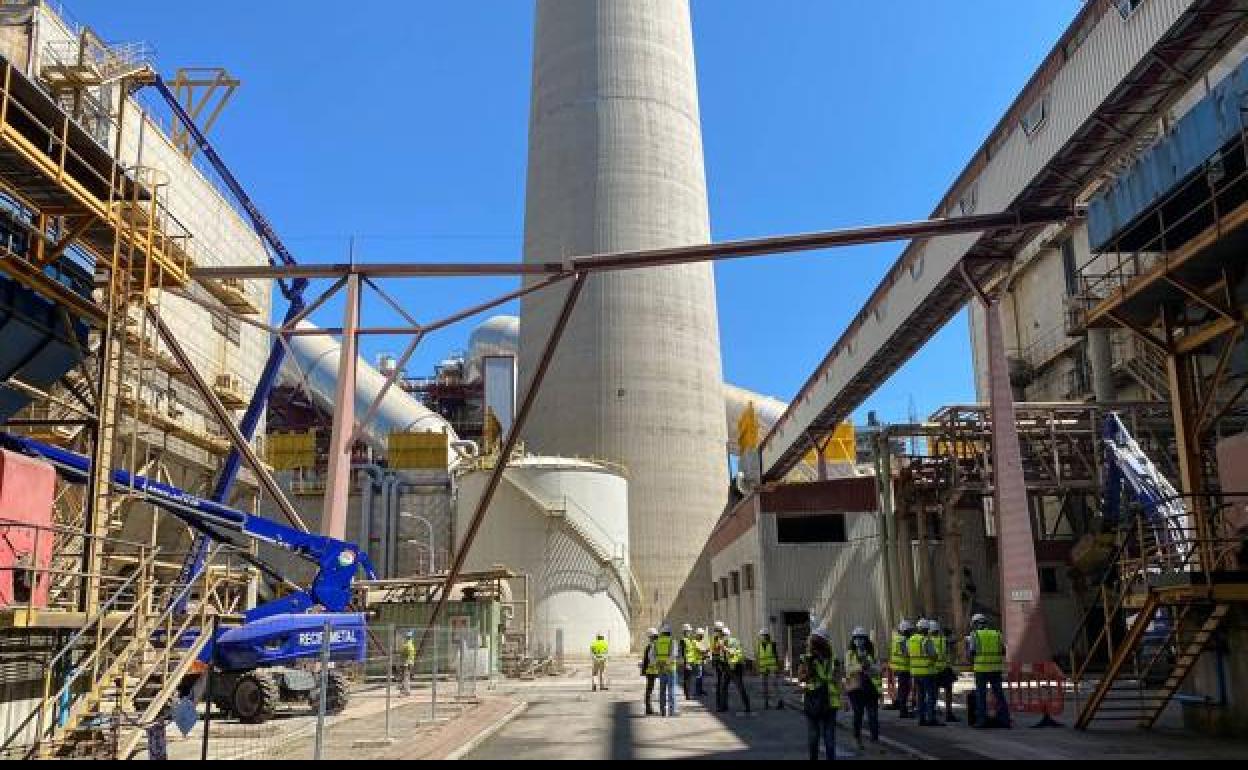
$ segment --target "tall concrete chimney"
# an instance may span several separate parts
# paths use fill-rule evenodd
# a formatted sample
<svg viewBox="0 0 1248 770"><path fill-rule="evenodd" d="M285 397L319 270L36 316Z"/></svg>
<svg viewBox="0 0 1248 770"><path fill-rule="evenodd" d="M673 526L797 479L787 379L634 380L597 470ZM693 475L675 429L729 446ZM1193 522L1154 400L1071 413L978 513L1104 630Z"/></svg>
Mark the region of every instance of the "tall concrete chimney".
<svg viewBox="0 0 1248 770"><path fill-rule="evenodd" d="M625 465L629 481L631 561L643 594L640 607L634 607L634 630L659 623L708 620L711 602L710 570L698 557L726 501L728 481L716 299L712 267L702 264L597 275L588 280L525 432L531 452L595 457ZM710 235L689 3L685 0L538 0L530 124L524 259L544 262L564 256L705 243ZM554 290L523 301L520 363L523 393L564 295Z"/></svg>

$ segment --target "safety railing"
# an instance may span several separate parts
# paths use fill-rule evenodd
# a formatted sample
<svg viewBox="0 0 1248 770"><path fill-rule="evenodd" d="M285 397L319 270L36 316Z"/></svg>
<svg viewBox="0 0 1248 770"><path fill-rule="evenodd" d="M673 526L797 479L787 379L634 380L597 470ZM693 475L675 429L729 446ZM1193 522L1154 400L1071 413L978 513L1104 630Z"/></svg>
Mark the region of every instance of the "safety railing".
<svg viewBox="0 0 1248 770"><path fill-rule="evenodd" d="M1149 213L1116 235L1113 240L1081 268L1079 279L1081 292L1076 307L1081 316L1080 326L1085 326L1088 314L1101 304L1123 294L1146 274L1167 272L1176 261L1176 251L1210 228L1222 229L1228 212L1224 210L1228 201L1243 201L1243 186L1248 183L1248 137L1242 132L1235 146L1213 156L1199 172L1172 190L1151 208ZM1168 216L1172 204L1182 199L1181 214ZM1234 173L1226 173L1227 161L1233 161L1238 168ZM1193 200L1198 194L1201 198L1198 203Z"/></svg>

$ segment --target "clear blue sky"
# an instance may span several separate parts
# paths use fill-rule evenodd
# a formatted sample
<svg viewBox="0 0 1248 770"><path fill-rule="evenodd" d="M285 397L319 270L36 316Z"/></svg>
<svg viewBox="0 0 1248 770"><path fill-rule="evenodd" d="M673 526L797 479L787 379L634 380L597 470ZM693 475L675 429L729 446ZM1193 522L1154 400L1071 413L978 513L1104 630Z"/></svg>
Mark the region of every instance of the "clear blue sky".
<svg viewBox="0 0 1248 770"><path fill-rule="evenodd" d="M224 65L245 82L212 134L219 149L302 261L341 261L354 234L358 260L519 260L522 232L532 20L531 0L302 2L263 0L171 4L154 0L71 0L68 10L112 41L146 40L157 49L159 67ZM714 238L729 239L925 217L1079 8L1080 0L1040 0L1005 5L998 0L910 0L899 2L800 0L694 0L693 11ZM894 244L718 266L717 270L725 375L732 382L784 398L795 393L862 304L903 246ZM974 398L966 317L959 316L867 403L889 421ZM428 320L509 288L507 281L441 281L391 283L414 314ZM470 324L428 339L413 369L419 373L466 340ZM395 322L376 300L366 321ZM402 346L396 341L367 348L369 354Z"/></svg>

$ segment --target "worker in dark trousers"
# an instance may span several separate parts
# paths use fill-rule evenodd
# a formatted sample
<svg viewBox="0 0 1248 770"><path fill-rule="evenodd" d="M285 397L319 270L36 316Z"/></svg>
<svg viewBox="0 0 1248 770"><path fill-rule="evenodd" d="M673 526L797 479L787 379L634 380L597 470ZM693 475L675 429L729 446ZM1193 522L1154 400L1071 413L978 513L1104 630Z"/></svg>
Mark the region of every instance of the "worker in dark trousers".
<svg viewBox="0 0 1248 770"><path fill-rule="evenodd" d="M655 713L652 704L652 699L656 681L659 675L658 662L655 649L655 642L659 636L658 629L651 628L647 630L648 642L643 654L640 666L642 676L646 678L645 701L645 714L649 716Z"/></svg>
<svg viewBox="0 0 1248 770"><path fill-rule="evenodd" d="M889 652L889 664L895 676L897 684L892 709L898 710L900 718L908 718L912 716L909 706L912 684L907 642L909 638L914 632L914 627L911 621L903 618L900 622L896 631L892 636Z"/></svg>
<svg viewBox="0 0 1248 770"><path fill-rule="evenodd" d="M715 685L716 701L718 705L720 689L725 677L724 666L724 651L723 647L725 627L723 621L715 621L709 645L711 669L715 677Z"/></svg>
<svg viewBox="0 0 1248 770"><path fill-rule="evenodd" d="M821 628L811 634L807 646L807 653L802 655L797 674L803 688L803 709L807 720L809 759L819 760L819 743L823 741L827 760L835 759L835 733L836 715L841 704L840 671L831 650L829 632Z"/></svg>
<svg viewBox="0 0 1248 770"><path fill-rule="evenodd" d="M976 690L976 726L981 728L987 726L987 691L990 686L997 701L997 722L1005 727L1011 726L1009 709L1003 689L1003 678L1006 650L1005 641L1000 631L989 628L986 616L977 613L972 619L972 632L967 638L967 652L973 666Z"/></svg>
<svg viewBox="0 0 1248 770"><path fill-rule="evenodd" d="M923 726L943 726L943 723L937 723L934 718L935 710L936 674L935 649L928 635L929 620L920 620L914 633L906 639L909 666L912 680L918 691L918 725Z"/></svg>
<svg viewBox="0 0 1248 770"><path fill-rule="evenodd" d="M853 734L859 750L864 750L861 734L864 718L868 725L872 743L879 743L879 707L882 689L882 680L874 646L864 628L858 626L851 634L850 645L844 660L845 674L845 687L853 713Z"/></svg>
<svg viewBox="0 0 1248 770"><path fill-rule="evenodd" d="M725 712L729 710L729 695L731 684L735 684L743 704L743 714L751 714L749 698L744 683L746 657L739 640L734 637L729 629L724 628L723 657L723 674L718 684L718 694L717 712Z"/></svg>
<svg viewBox="0 0 1248 770"><path fill-rule="evenodd" d="M960 722L953 709L954 685L957 680L957 674L954 667L956 656L956 640L952 629L944 629L942 633L943 641L938 647L938 655L941 659L941 670L938 676L938 685L944 694L945 706L945 719L946 723ZM939 630L939 623L934 626Z"/></svg>

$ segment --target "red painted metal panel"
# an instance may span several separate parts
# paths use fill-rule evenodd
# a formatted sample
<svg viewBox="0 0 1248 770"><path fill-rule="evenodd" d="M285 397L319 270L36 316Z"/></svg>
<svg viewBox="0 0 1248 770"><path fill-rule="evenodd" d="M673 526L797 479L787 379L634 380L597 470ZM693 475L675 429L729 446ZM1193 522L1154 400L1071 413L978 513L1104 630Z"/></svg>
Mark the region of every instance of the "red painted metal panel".
<svg viewBox="0 0 1248 770"><path fill-rule="evenodd" d="M27 570L33 567L46 569L50 564L53 551L53 532L48 528L52 524L55 489L55 470L48 464L0 449L0 608L16 604L28 604L38 607L46 606L49 578L45 572L32 581Z"/></svg>

